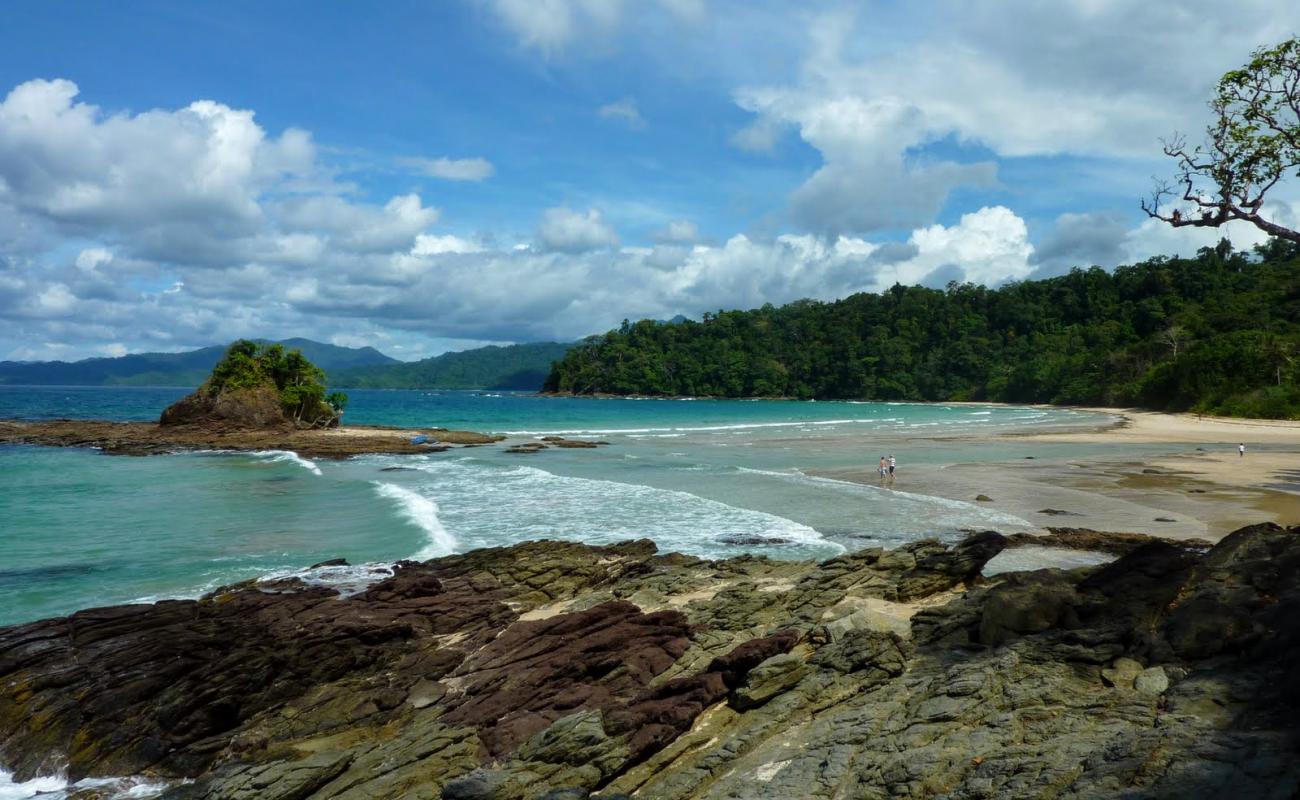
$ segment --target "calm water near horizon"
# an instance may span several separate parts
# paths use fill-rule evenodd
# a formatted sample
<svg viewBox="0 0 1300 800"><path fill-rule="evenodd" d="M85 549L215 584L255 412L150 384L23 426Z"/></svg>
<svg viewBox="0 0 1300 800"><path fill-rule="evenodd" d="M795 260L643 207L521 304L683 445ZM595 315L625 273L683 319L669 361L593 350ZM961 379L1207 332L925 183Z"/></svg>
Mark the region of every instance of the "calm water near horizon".
<svg viewBox="0 0 1300 800"><path fill-rule="evenodd" d="M143 458L106 456L89 449L0 446L0 625L62 614L87 606L199 594L223 584L254 577L295 574L338 585L359 585L382 574L390 562L546 537L602 543L649 536L662 548L713 558L753 552L780 558L822 558L866 546L898 544L926 536L956 537L968 528L1029 529L1028 521L966 503L907 492L907 465L1018 457L1025 444L951 440L968 433L1096 423L1102 417L1074 411L1017 407L840 402L547 398L504 392L355 390L345 420L354 424L463 428L525 437L558 434L600 437L611 444L597 450L552 450L520 457L489 446L421 456L364 456L342 461L310 461L287 452L191 453ZM151 419L188 390L178 388L0 387L0 417ZM819 468L870 465L891 452L899 457L899 474L893 488L828 480L806 474ZM355 566L302 572L304 567L341 556Z"/></svg>

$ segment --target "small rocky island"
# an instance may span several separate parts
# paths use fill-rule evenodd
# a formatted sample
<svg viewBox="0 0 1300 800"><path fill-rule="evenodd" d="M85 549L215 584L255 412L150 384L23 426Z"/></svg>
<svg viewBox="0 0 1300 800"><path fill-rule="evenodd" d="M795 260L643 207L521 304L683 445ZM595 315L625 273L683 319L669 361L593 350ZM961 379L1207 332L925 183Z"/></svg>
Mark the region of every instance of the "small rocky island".
<svg viewBox="0 0 1300 800"><path fill-rule="evenodd" d="M252 429L290 426L298 429L337 428L348 396L340 392L326 393L324 372L312 363L298 349L286 350L281 344L261 344L248 340L238 340L229 347L208 378L197 390L164 410L158 423L163 427L204 424Z"/></svg>
<svg viewBox="0 0 1300 800"><path fill-rule="evenodd" d="M1293 798L1300 786L1300 529L1260 525L1238 530L1210 548L1131 538L1106 566L980 576L986 562L1013 542L993 532L979 533L951 546L927 540L892 550L870 549L815 564L744 556L716 562L657 552L648 540L601 547L546 540L399 565L393 575L352 596L292 581L227 587L201 599L97 609L0 630L0 765L23 778L56 771L82 776L142 776L171 785L164 797L180 799L427 798L479 800L656 798Z"/></svg>
<svg viewBox="0 0 1300 800"><path fill-rule="evenodd" d="M458 445L482 445L500 441L505 437L439 428L416 430L370 426L339 427L348 398L341 392L326 392L324 373L297 350L285 350L282 345L239 340L230 346L207 380L194 392L165 409L157 424L69 419L48 421L0 420L0 443L95 447L112 454L149 455L196 449L239 450L290 449L308 458L340 458L367 453L410 454L436 452Z"/></svg>

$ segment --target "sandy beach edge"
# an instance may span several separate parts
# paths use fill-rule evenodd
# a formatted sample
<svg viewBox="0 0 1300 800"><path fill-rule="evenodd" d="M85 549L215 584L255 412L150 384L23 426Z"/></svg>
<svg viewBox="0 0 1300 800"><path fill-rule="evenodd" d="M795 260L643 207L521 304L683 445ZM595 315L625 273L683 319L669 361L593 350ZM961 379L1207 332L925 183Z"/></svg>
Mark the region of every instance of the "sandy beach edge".
<svg viewBox="0 0 1300 800"><path fill-rule="evenodd" d="M1025 444L1025 453L1004 460L910 465L891 488L973 503L980 495L991 499L977 503L982 507L1014 516L1042 529L1052 526L1141 533L1175 539L1202 538L1214 541L1247 523L1300 524L1300 421L1213 417L1130 408L972 403L934 404L953 406L997 406L1086 412L1106 417L1048 429L967 433L945 438L950 441L977 444ZM871 463L862 468L817 471L823 476L869 484L879 483ZM1082 445L1078 452L1062 451L1049 445Z"/></svg>

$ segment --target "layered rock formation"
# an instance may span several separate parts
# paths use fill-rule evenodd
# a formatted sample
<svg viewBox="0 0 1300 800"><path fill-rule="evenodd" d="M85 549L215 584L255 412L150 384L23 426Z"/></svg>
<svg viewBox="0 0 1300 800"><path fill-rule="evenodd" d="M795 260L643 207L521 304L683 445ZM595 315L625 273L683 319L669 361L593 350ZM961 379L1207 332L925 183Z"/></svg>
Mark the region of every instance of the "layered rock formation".
<svg viewBox="0 0 1300 800"><path fill-rule="evenodd" d="M246 585L220 590L204 599L94 610L0 631L0 764L25 777L56 769L79 776L144 774L174 781L170 798L548 798L1220 797L1292 798L1300 786L1296 711L1300 689L1300 530L1266 525L1239 530L1205 553L1150 541L1102 568L1015 573L980 582L979 569L1006 544L998 534L978 534L953 547L925 541L892 551L869 550L814 565L745 557L716 562L656 553L648 541L606 547L534 542L401 566L393 577L349 598L319 587Z"/></svg>
<svg viewBox="0 0 1300 800"><path fill-rule="evenodd" d="M419 430L363 426L327 429L302 429L284 425L260 427L226 426L213 424L162 426L154 423L89 420L52 420L46 421L0 420L0 444L27 444L64 447L93 447L110 454L140 456L166 454L189 450L291 450L306 458L343 458L370 453L419 454L444 451L453 446L479 446L503 441L503 436L435 428ZM426 442L416 442L417 434L425 433Z"/></svg>

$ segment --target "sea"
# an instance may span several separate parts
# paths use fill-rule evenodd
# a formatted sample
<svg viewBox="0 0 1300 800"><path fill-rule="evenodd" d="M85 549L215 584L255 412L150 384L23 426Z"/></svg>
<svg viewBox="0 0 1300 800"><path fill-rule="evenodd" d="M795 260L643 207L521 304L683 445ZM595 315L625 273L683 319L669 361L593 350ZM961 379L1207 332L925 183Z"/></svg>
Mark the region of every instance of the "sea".
<svg viewBox="0 0 1300 800"><path fill-rule="evenodd" d="M853 402L555 398L508 392L355 390L346 414L346 423L476 430L527 440L554 434L607 441L600 449L548 449L532 455L506 454L503 447L478 447L412 456L368 455L338 461L307 459L288 451L182 453L148 457L109 456L92 449L0 445L0 626L59 615L90 606L196 596L236 581L293 575L350 589L384 576L399 559L423 559L544 537L601 544L636 538L651 538L660 548L712 559L757 552L774 558L821 559L869 546L894 546L927 536L954 538L971 529L1025 530L1033 523L980 505L908 492L908 466L961 459L996 460L1014 445L959 443L963 434L1098 424L1101 416L1077 411L1021 407ZM180 388L0 386L0 418L151 420L188 390ZM860 466L873 475L880 457L893 455L899 465L893 483L855 483L813 476L819 468ZM310 569L312 564L340 558L352 566Z"/></svg>
<svg viewBox="0 0 1300 800"><path fill-rule="evenodd" d="M530 455L507 454L499 445L406 456L369 455L340 460L308 459L290 451L188 452L148 457L110 456L92 449L0 445L0 627L70 613L87 607L195 597L235 582L292 576L352 593L390 574L394 563L543 538L602 544L648 537L661 549L717 559L751 552L781 559L824 559L869 546L892 547L924 537L955 539L972 529L1033 530L1033 522L977 505L908 491L908 469L919 465L1018 458L1034 447L1043 456L1053 446L970 434L1092 427L1106 421L1106 416L1064 409L907 403L561 398L509 392L353 390L345 424L378 424L424 430L434 426L503 434L519 442L553 435L609 442L596 449L549 449ZM187 388L0 386L0 418L153 420ZM0 799L64 796L80 788L53 776L16 784L0 770ZM152 785L120 779L114 797L153 797ZM865 483L826 479L817 470L861 467ZM874 478L880 457L893 455L898 465L892 484ZM341 557L350 565L311 567Z"/></svg>

